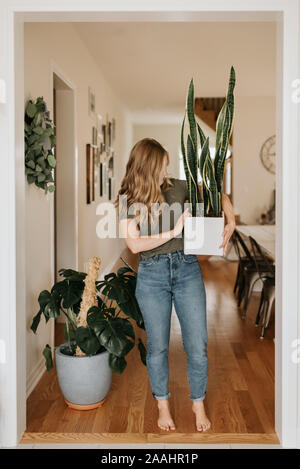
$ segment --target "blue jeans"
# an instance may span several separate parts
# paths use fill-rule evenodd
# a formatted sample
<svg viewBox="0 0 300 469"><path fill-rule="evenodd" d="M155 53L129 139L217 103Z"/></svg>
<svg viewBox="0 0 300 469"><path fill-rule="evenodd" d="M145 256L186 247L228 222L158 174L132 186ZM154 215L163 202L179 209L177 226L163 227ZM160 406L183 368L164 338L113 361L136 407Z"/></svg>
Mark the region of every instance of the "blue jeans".
<svg viewBox="0 0 300 469"><path fill-rule="evenodd" d="M173 251L168 254L157 254L147 259L143 258L140 261L137 275L136 296L144 321L147 340L147 348L146 363L153 397L157 399L168 399L171 394L168 389L169 373L169 366L168 359L172 305L173 299L175 308L180 324L182 335L183 346L187 354L189 388L190 386L190 399L194 401L200 401L205 398L208 374L207 339L208 341L206 315L206 293L200 266L195 255L187 255L182 251Z"/></svg>

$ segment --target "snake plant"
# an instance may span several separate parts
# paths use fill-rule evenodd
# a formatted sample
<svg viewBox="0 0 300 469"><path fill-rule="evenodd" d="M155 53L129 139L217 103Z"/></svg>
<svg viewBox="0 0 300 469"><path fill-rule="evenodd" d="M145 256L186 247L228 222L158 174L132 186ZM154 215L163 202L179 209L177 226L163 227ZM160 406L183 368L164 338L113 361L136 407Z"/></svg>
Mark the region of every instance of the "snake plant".
<svg viewBox="0 0 300 469"><path fill-rule="evenodd" d="M221 195L223 191L223 183L225 163L229 140L232 133L234 113L234 96L233 92L235 84L235 70L231 66L228 88L226 98L218 116L216 126L215 157L213 161L210 155L209 142L209 137L206 137L200 126L196 120L194 112L194 89L193 78L190 83L186 103L186 107L181 129L181 148L189 195L189 199L192 209L192 216L198 215L197 210L197 204L202 203L204 206L204 216L221 216ZM189 130L186 147L184 143L184 127L186 114L188 116ZM201 193L198 184L198 166L200 171L202 182ZM199 145L201 148L201 153L198 159Z"/></svg>

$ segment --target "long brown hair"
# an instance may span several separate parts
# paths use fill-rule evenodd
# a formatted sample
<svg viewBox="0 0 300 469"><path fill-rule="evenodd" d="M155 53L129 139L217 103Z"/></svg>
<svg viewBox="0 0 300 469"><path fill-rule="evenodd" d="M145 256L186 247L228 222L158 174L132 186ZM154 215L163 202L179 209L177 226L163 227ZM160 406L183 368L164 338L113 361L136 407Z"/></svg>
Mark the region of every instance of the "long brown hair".
<svg viewBox="0 0 300 469"><path fill-rule="evenodd" d="M142 203L147 209L148 217L153 220L152 216L155 211L151 213L151 204L156 203L160 204L164 202L163 192L173 186L169 178L165 178L163 183L160 187L159 181L159 177L163 166L164 158L166 158L169 165L169 154L159 142L152 138L143 138L134 145L130 153L129 159L126 166L126 173L121 183L121 187L114 203L116 208L119 206L119 196L127 196L127 206L120 209L127 210L130 205L136 203ZM139 219L143 220L147 214L142 212Z"/></svg>

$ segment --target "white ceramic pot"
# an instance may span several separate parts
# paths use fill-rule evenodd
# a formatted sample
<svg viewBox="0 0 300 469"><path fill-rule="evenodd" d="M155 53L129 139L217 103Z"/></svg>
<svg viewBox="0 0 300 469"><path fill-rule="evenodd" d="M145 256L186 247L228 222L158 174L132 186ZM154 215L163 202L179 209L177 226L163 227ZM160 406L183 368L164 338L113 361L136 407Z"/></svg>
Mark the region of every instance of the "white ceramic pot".
<svg viewBox="0 0 300 469"><path fill-rule="evenodd" d="M109 353L107 350L92 356L80 356L70 355L68 351L68 344L66 343L56 348L55 353L57 373L59 385L65 400L68 406L74 409L81 410L88 410L96 408L103 404L111 386L112 380L112 370L108 363Z"/></svg>
<svg viewBox="0 0 300 469"><path fill-rule="evenodd" d="M223 241L224 221L224 212L222 211L222 217L202 217L204 216L186 218L184 225L184 253L187 254L210 255L223 255L223 247L219 248Z"/></svg>

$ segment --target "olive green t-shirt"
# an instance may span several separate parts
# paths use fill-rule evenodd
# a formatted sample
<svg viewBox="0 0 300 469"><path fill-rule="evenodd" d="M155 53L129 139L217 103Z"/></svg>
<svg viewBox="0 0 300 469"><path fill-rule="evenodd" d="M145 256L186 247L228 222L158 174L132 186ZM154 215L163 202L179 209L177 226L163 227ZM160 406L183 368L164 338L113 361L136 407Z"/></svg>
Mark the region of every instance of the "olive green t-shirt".
<svg viewBox="0 0 300 469"><path fill-rule="evenodd" d="M163 194L165 201L163 205L163 213L161 213L157 219L156 223L151 224L150 219L138 224L141 236L147 236L168 231L174 228L179 217L184 210L184 203L188 201L188 190L186 180L171 178L172 187L163 192ZM183 231L178 236L168 240L163 244L151 250L143 251L139 253L142 258L148 258L156 254L169 253L176 250L183 250L184 246ZM134 218L135 214L130 212L130 208L129 206L126 216L120 216L121 219L128 218Z"/></svg>

